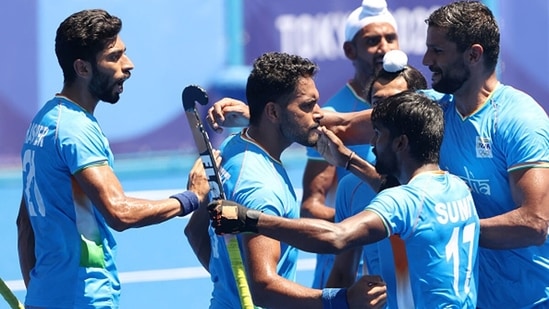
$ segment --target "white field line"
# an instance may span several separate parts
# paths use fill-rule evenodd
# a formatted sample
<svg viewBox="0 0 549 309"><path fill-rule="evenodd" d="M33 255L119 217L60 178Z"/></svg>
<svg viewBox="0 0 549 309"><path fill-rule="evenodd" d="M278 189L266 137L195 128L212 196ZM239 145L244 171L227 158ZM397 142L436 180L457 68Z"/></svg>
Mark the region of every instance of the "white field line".
<svg viewBox="0 0 549 309"><path fill-rule="evenodd" d="M210 276L203 267L185 267L181 268L176 268L164 269L124 272L118 273L122 284L134 283L167 281L180 280L191 280L196 279L207 278ZM315 269L316 258L309 258L307 259L298 259L297 271L310 271ZM12 292L20 291L25 291L25 286L23 280L10 280L5 282Z"/></svg>

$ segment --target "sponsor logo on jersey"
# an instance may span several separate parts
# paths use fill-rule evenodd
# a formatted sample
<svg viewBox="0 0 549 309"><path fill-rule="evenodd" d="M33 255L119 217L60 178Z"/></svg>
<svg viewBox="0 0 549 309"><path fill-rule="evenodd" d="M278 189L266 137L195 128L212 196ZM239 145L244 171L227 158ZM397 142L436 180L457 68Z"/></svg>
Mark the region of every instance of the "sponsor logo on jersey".
<svg viewBox="0 0 549 309"><path fill-rule="evenodd" d="M483 137L477 136L476 141L476 157L479 158L492 158L493 156L491 139L487 137Z"/></svg>

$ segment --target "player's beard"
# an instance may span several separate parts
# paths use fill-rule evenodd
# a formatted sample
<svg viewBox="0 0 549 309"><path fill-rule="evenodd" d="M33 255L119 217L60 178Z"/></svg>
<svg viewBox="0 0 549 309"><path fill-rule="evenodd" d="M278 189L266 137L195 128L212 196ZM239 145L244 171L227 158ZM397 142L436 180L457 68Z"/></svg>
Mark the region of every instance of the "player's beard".
<svg viewBox="0 0 549 309"><path fill-rule="evenodd" d="M118 102L120 96L118 92L114 91L114 88L119 84L112 80L111 76L100 72L97 68L95 64L92 64L92 69L93 75L88 87L89 92L95 97L102 101L115 104L114 103Z"/></svg>
<svg viewBox="0 0 549 309"><path fill-rule="evenodd" d="M432 88L437 91L443 93L449 94L453 94L462 87L465 82L470 78L470 72L469 68L462 63L458 64L460 65L455 65L452 69L448 69L444 72L438 68L434 71L440 74L440 78L437 82L432 84Z"/></svg>
<svg viewBox="0 0 549 309"><path fill-rule="evenodd" d="M374 154L376 155L376 159L375 168L378 173L382 175L390 175L397 176L397 160L394 153L389 152L389 153L381 155L378 155L378 154L374 147Z"/></svg>
<svg viewBox="0 0 549 309"><path fill-rule="evenodd" d="M288 141L297 143L304 146L309 147L315 146L320 136L317 129L318 125L314 127L303 128L303 127L293 121L289 120L285 115L285 119L280 123L279 129L281 133Z"/></svg>

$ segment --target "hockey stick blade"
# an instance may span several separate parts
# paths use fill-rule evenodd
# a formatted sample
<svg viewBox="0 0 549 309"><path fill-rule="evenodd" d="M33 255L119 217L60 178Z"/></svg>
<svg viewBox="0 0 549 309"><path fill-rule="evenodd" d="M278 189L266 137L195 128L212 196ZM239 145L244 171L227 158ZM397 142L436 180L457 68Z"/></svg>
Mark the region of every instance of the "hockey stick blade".
<svg viewBox="0 0 549 309"><path fill-rule="evenodd" d="M198 85L190 85L185 87L182 93L182 99L184 108L198 152L202 160L205 171L208 177L211 191L209 196L213 199L224 199L225 197L222 188L218 170L215 164L215 158L213 154L213 149L206 131L203 126L198 113L195 107L195 103L198 102L203 105L208 103L208 97L206 91Z"/></svg>
<svg viewBox="0 0 549 309"><path fill-rule="evenodd" d="M182 93L182 100L185 112L195 108L196 101L202 105L206 105L208 102L208 97L206 91L198 85L190 85L185 87Z"/></svg>

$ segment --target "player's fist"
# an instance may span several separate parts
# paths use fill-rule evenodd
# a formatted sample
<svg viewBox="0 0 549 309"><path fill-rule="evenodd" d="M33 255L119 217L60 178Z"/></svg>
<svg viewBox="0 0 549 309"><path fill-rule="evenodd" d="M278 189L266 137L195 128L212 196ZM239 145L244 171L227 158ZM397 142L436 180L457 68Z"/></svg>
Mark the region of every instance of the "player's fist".
<svg viewBox="0 0 549 309"><path fill-rule="evenodd" d="M257 223L261 212L256 210L249 209L239 204L232 201L219 199L212 202L208 205L208 209L211 221L211 225L214 229L216 234L220 235L229 233L252 232L257 233Z"/></svg>

